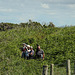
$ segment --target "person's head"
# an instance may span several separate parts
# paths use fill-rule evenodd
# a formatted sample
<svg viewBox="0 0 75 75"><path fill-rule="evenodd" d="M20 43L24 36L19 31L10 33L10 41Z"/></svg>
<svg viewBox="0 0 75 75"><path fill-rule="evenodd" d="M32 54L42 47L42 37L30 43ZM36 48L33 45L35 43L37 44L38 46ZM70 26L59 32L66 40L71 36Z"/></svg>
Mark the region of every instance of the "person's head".
<svg viewBox="0 0 75 75"><path fill-rule="evenodd" d="M31 45L30 49L33 50L33 47Z"/></svg>
<svg viewBox="0 0 75 75"><path fill-rule="evenodd" d="M30 49L30 45L27 45L27 48Z"/></svg>
<svg viewBox="0 0 75 75"><path fill-rule="evenodd" d="M36 44L38 48L39 45L40 44Z"/></svg>
<svg viewBox="0 0 75 75"><path fill-rule="evenodd" d="M38 50L42 49L39 47L41 46L36 47L38 48Z"/></svg>
<svg viewBox="0 0 75 75"><path fill-rule="evenodd" d="M25 43L23 43L23 47L24 47L28 44Z"/></svg>
<svg viewBox="0 0 75 75"><path fill-rule="evenodd" d="M23 48L24 47L27 45L23 44Z"/></svg>

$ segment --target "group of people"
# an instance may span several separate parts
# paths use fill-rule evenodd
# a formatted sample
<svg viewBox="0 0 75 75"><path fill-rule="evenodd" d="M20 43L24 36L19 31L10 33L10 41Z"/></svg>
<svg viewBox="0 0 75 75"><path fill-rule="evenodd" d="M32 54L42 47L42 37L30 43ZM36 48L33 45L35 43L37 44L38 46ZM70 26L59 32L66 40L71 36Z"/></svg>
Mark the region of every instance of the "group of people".
<svg viewBox="0 0 75 75"><path fill-rule="evenodd" d="M22 58L23 58L29 59L40 58L44 60L44 52L40 47L40 45L37 45L36 53L35 51L34 53L33 47L29 45L28 45L25 43L23 43L22 54ZM35 55L35 56L34 57L34 55Z"/></svg>

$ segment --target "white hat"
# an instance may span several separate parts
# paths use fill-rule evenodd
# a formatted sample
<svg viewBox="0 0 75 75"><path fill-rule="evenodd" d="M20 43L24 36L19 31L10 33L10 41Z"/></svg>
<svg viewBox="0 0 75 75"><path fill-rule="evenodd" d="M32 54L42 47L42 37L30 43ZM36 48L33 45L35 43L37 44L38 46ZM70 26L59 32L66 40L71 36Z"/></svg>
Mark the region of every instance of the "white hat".
<svg viewBox="0 0 75 75"><path fill-rule="evenodd" d="M32 46L29 48L34 48Z"/></svg>
<svg viewBox="0 0 75 75"><path fill-rule="evenodd" d="M27 45L27 47L30 47L30 45Z"/></svg>

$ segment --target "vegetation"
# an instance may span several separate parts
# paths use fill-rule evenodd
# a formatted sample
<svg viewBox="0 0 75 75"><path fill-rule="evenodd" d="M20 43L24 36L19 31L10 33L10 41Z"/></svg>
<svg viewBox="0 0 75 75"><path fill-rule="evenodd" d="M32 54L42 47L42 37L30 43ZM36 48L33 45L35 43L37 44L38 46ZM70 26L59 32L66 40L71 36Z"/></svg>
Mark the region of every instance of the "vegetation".
<svg viewBox="0 0 75 75"><path fill-rule="evenodd" d="M40 23L36 22L32 22L31 20L27 23L14 24L8 23L0 23L0 75L7 75L5 74L12 75L41 75L42 73L42 66L46 64L50 65L50 63L60 64L65 62L65 60L70 59L71 61L75 60L75 26L60 28L54 26L54 24L52 24L52 22L47 26L48 25L43 25L43 27ZM36 52L36 44L39 44L44 51L45 53L45 59L44 61L40 59L34 59L28 60L21 58L21 52L20 47L22 47L22 45L20 44L24 43L24 42L31 45L31 47L32 45L34 49Z"/></svg>

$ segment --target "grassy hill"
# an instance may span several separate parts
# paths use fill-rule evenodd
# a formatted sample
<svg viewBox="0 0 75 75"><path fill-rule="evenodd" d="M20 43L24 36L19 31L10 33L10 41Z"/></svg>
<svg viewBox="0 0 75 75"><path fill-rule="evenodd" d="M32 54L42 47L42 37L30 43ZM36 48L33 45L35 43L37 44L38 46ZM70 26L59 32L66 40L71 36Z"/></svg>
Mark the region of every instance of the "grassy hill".
<svg viewBox="0 0 75 75"><path fill-rule="evenodd" d="M0 32L0 75L41 75L42 73L42 66L45 64L57 63L57 64L60 63L60 64L64 62L66 61L64 60L71 59L71 61L75 60L75 26L61 28L53 27L42 28L40 27L41 28L25 27L18 27L20 26L14 28L14 29L3 31ZM22 45L20 44L24 43L24 42L31 45L31 47L32 45L34 49L36 52L36 44L39 44L44 51L45 53L45 59L44 61L39 59L26 60L26 59L21 58L21 52L20 47L22 47Z"/></svg>

